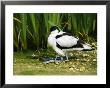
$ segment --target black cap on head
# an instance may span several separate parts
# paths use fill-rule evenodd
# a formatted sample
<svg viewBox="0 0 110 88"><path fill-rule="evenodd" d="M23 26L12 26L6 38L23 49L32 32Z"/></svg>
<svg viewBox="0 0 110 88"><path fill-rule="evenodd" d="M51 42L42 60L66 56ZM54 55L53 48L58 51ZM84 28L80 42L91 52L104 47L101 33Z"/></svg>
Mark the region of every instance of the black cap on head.
<svg viewBox="0 0 110 88"><path fill-rule="evenodd" d="M55 31L53 30L58 30L59 32L59 28L57 26L53 26L50 28L50 32Z"/></svg>

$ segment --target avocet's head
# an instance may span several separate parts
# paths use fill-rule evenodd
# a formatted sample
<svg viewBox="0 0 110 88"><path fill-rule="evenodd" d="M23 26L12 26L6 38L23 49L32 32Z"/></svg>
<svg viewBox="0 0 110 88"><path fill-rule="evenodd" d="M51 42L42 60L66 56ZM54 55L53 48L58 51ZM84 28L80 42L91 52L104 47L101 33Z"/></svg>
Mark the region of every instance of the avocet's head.
<svg viewBox="0 0 110 88"><path fill-rule="evenodd" d="M59 28L57 26L53 26L50 28L50 32L53 33L58 33L59 32Z"/></svg>

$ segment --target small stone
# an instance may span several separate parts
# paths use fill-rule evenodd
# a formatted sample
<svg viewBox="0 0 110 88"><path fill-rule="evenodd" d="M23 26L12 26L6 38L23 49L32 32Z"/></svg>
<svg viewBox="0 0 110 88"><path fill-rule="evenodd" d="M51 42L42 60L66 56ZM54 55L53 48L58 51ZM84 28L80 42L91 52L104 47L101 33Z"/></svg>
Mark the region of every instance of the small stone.
<svg viewBox="0 0 110 88"><path fill-rule="evenodd" d="M73 69L75 66L76 65L72 65Z"/></svg>
<svg viewBox="0 0 110 88"><path fill-rule="evenodd" d="M69 67L69 71L73 71L73 70L72 66L70 69Z"/></svg>
<svg viewBox="0 0 110 88"><path fill-rule="evenodd" d="M72 62L69 63L72 64Z"/></svg>
<svg viewBox="0 0 110 88"><path fill-rule="evenodd" d="M77 59L78 62L80 59Z"/></svg>
<svg viewBox="0 0 110 88"><path fill-rule="evenodd" d="M93 59L93 61L96 61L96 59Z"/></svg>
<svg viewBox="0 0 110 88"><path fill-rule="evenodd" d="M73 53L70 53L70 56L73 56Z"/></svg>
<svg viewBox="0 0 110 88"><path fill-rule="evenodd" d="M88 55L87 54L83 54L83 57L87 57Z"/></svg>
<svg viewBox="0 0 110 88"><path fill-rule="evenodd" d="M84 71L85 69L85 67L80 67L80 71Z"/></svg>
<svg viewBox="0 0 110 88"><path fill-rule="evenodd" d="M79 71L78 67L77 69L76 67L76 71Z"/></svg>

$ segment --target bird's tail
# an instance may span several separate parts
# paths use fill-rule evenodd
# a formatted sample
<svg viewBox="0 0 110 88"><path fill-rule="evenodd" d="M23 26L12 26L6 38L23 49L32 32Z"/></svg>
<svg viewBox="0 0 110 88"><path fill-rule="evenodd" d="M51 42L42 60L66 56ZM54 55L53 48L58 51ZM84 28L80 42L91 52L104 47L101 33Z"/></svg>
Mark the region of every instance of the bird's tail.
<svg viewBox="0 0 110 88"><path fill-rule="evenodd" d="M93 50L92 46L89 44L86 43L81 45L83 45L83 51L89 51Z"/></svg>

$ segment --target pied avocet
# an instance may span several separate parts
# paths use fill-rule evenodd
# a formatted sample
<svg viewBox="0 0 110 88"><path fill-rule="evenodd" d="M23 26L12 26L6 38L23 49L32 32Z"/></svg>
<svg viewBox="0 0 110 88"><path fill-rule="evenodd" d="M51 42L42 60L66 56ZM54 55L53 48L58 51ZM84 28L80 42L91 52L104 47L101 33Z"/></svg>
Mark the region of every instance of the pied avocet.
<svg viewBox="0 0 110 88"><path fill-rule="evenodd" d="M68 58L67 51L78 50L92 50L91 46L80 39L75 37L71 34L66 32L60 31L58 27L57 26L53 26L50 28L50 32L51 32L48 38L48 44L55 50L57 54L63 57L66 57L66 61L68 61Z"/></svg>

